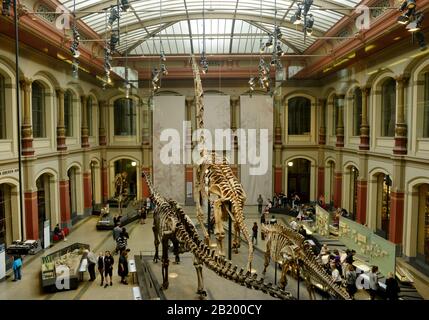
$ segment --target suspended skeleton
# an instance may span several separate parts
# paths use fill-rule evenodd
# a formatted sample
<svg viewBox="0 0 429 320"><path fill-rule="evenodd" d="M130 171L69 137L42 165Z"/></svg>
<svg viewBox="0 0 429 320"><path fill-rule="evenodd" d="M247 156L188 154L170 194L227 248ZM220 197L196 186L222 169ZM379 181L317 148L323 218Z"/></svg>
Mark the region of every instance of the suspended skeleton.
<svg viewBox="0 0 429 320"><path fill-rule="evenodd" d="M303 275L310 299L315 300L315 286L322 286L322 290L328 293L335 298L349 300L350 297L346 290L335 283L330 275L326 272L321 264L317 260L312 250L310 245L306 242L304 237L293 229L281 224L269 225L262 224L262 231L267 237L264 268L263 274L265 274L271 259L280 263L282 267L282 271L279 283L280 288L284 290L287 284L287 279L286 275L288 271L294 276Z"/></svg>
<svg viewBox="0 0 429 320"><path fill-rule="evenodd" d="M128 194L128 186L127 175L129 175L125 172L120 173L116 174L115 179L115 196L114 196L118 203L118 206L121 213L122 210L122 203Z"/></svg>
<svg viewBox="0 0 429 320"><path fill-rule="evenodd" d="M237 254L240 246L240 231L248 244L248 250L247 271L251 271L251 265L253 258L253 246L249 232L244 222L244 216L243 209L246 196L242 186L233 172L228 162L224 156L217 156L215 152L208 152L205 145L204 126L204 110L203 97L204 93L202 87L199 69L194 56L192 56L192 64L194 76L195 92L195 98L197 113L197 129L199 129L199 134L200 160L197 165L195 181L194 198L197 209L197 217L203 231L206 243L209 244L209 236L204 225L204 215L201 204L202 199L214 198L213 204L215 223L215 228L214 230L217 242L218 254L224 256L223 240L225 237L225 232L223 222L226 221L229 213L234 223L234 235L233 246Z"/></svg>
<svg viewBox="0 0 429 320"><path fill-rule="evenodd" d="M289 300L294 299L291 294L269 283L265 284L263 278L257 279L257 274L252 274L249 272L244 272L243 267L239 270L237 266L233 266L230 261L225 260L224 256L220 256L200 239L199 235L191 219L186 215L181 207L173 200L166 200L155 191L149 178L143 173L150 190L152 199L157 207L154 213L154 217L158 222L154 224L155 242L156 253L155 251L154 261L159 261L158 248L161 238L162 246L162 274L163 280L162 289L167 289L169 285L168 278L168 268L169 264L168 255L168 240L175 241L178 243L183 243L184 248L192 253L194 257L194 266L196 270L198 284L197 293L201 298L207 297L204 288L202 269L203 264L208 268L220 276L227 279L252 289L258 290L277 298L285 300ZM175 250L176 260L178 256L177 246Z"/></svg>

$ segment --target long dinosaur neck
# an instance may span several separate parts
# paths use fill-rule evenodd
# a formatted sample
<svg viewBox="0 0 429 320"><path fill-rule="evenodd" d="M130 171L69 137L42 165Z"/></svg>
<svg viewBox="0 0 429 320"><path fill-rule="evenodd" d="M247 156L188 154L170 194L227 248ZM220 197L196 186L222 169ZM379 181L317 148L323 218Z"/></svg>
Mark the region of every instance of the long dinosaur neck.
<svg viewBox="0 0 429 320"><path fill-rule="evenodd" d="M201 80L199 68L194 55L191 56L192 63L192 67L194 78L195 100L196 107L197 129L205 129L204 120L204 105L203 101L204 93ZM205 155L207 152L205 145L205 138L204 134L202 130L199 130L199 143L203 148L200 155Z"/></svg>

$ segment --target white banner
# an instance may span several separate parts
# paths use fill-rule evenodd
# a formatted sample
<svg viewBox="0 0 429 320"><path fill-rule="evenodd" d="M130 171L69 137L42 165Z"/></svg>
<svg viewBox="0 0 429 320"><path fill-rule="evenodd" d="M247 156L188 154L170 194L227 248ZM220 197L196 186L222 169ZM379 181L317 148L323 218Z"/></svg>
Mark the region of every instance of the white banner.
<svg viewBox="0 0 429 320"><path fill-rule="evenodd" d="M154 187L159 191L161 195L167 198L171 198L182 204L185 202L185 168L183 156L183 146L184 142L183 137L184 133L183 125L186 118L185 107L185 96L156 96L154 99L153 122L153 179ZM166 163L167 157L171 155L162 153L167 149L169 145L172 146L179 156L178 163ZM173 129L179 135L177 144L170 140L161 142L161 138L166 139L171 139L171 137L161 136L166 129ZM163 156L163 161L160 160Z"/></svg>
<svg viewBox="0 0 429 320"><path fill-rule="evenodd" d="M248 153L247 160L246 164L241 164L241 182L247 195L246 205L256 205L258 196L261 194L266 204L267 199L272 199L272 170L273 138L273 99L269 96L261 96L256 95L252 96L240 96L240 117L241 121L239 128L244 129L248 134L250 130L256 130L256 153L257 157L268 157L267 164L267 170L265 174L259 175L251 175L251 168L258 167L250 162L257 158ZM264 145L266 142L259 140L261 130L268 130L268 146ZM249 146L243 148L239 146L239 150L245 150L247 153L250 149Z"/></svg>

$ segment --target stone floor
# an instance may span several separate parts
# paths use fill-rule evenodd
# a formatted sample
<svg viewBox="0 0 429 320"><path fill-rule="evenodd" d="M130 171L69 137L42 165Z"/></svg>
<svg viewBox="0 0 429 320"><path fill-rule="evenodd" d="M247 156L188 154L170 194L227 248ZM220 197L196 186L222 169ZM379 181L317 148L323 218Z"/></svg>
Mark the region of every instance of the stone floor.
<svg viewBox="0 0 429 320"><path fill-rule="evenodd" d="M113 250L115 246L111 231L96 231L96 223L99 217L93 216L80 221L73 229L66 242L61 241L43 252L35 256L28 256L24 258L23 277L21 281L13 282L10 275L4 281L0 282L0 300L8 299L43 300L133 300L132 288L137 285L122 285L117 274L117 266L118 256L114 255L115 261L113 277L113 286L105 288L100 286L100 277L94 282L89 282L87 273L77 290L47 294L42 292L40 276L41 264L41 257L76 242L86 243L90 245L92 251L97 254L101 251ZM170 280L170 287L165 293L167 299L197 299L195 293L197 284L195 270L192 264L192 257L189 253L182 256L182 263L178 265L171 264L170 272L173 276ZM273 299L270 296L241 286L219 277L213 272L204 268L205 287L209 294L208 299ZM148 217L146 224L140 224L138 220L126 226L130 236L128 246L131 251L129 257L137 255L152 256L154 252L152 228L152 218ZM253 267L259 276L263 268L263 253L265 249L265 241L259 238L254 257ZM247 259L247 244L243 243L239 254L233 254L232 259L234 264L245 267ZM259 223L256 207L246 207L246 221L249 231L255 221ZM296 297L297 289L297 280L289 278L289 282L286 289ZM274 263L271 263L266 276L266 282L274 282L275 275L274 270ZM160 263L152 265L153 272L160 283L161 277ZM301 280L300 287L300 299L308 299L308 294ZM185 210L195 222L194 207L185 207ZM368 299L367 293L363 290L356 295L356 299ZM285 216L277 215L278 221L284 221ZM227 238L225 238L225 249L227 246ZM281 272L276 272L278 278ZM215 242L213 235L211 240Z"/></svg>

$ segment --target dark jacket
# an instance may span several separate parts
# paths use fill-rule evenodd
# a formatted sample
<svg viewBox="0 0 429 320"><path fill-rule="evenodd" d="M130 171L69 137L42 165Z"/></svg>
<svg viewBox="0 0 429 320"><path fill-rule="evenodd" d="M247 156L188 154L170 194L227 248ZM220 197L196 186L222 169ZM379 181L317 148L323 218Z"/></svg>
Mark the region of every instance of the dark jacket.
<svg viewBox="0 0 429 320"><path fill-rule="evenodd" d="M118 267L118 275L122 277L124 277L128 275L128 263L127 258L123 255L122 254L119 258Z"/></svg>
<svg viewBox="0 0 429 320"><path fill-rule="evenodd" d="M386 285L386 297L391 300L397 300L398 298L398 294L400 291L400 289L397 280L394 278L388 278L385 283Z"/></svg>
<svg viewBox="0 0 429 320"><path fill-rule="evenodd" d="M113 256L105 256L104 259L104 266L105 270L109 270L113 268L114 260Z"/></svg>
<svg viewBox="0 0 429 320"><path fill-rule="evenodd" d="M104 268L104 256L99 256L97 260L97 266L99 270L105 269Z"/></svg>

